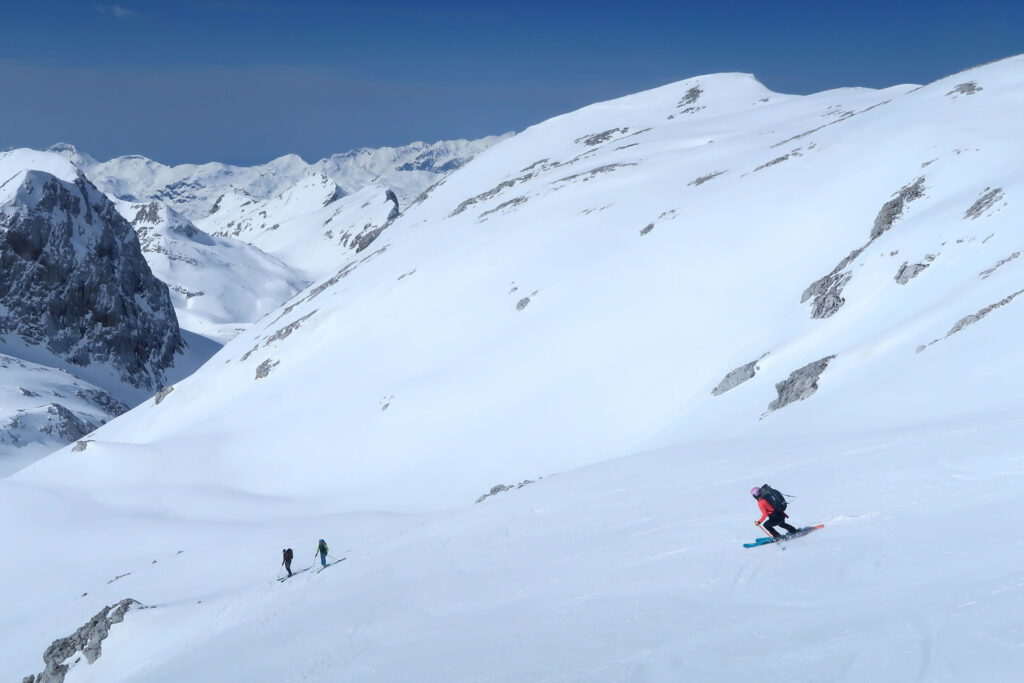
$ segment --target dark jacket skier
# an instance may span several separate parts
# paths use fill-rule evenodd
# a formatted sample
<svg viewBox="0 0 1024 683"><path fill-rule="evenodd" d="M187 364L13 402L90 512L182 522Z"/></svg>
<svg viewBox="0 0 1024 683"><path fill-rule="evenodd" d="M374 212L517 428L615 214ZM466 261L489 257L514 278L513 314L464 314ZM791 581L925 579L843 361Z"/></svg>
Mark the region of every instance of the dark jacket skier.
<svg viewBox="0 0 1024 683"><path fill-rule="evenodd" d="M319 541L316 553L320 555L321 562L322 566L326 567L327 565L326 559L329 551L328 547L324 540L325 539L319 539Z"/></svg>
<svg viewBox="0 0 1024 683"><path fill-rule="evenodd" d="M282 551L283 555L283 563L288 573L288 577L292 577L291 563L293 559L293 550L289 548Z"/></svg>
<svg viewBox="0 0 1024 683"><path fill-rule="evenodd" d="M780 526L790 534L795 533L799 530L786 522L787 514L783 511L785 502L778 511L767 498L772 494L776 494L781 498L781 494L777 494L772 488L765 485L761 487L753 487L750 492L757 502L762 514L760 519L755 522L755 526L761 526L767 517L767 522L763 524L763 528L774 538L782 537L773 527Z"/></svg>

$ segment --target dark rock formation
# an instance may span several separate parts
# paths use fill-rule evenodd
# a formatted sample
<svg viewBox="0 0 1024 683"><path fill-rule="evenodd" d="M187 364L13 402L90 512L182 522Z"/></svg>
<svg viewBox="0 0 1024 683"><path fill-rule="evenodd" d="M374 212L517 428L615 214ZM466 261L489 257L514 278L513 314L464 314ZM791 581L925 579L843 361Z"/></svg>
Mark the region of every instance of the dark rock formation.
<svg viewBox="0 0 1024 683"><path fill-rule="evenodd" d="M162 383L163 372L173 364L175 353L184 347L166 285L155 278L142 255L137 235L111 202L80 174L73 184L41 171L27 171L7 181L20 183L0 208L0 332L15 334L34 345L41 345L66 362L85 367L95 363L110 365L125 383L139 388L154 389Z"/></svg>
<svg viewBox="0 0 1024 683"><path fill-rule="evenodd" d="M993 206L1003 198L1004 193L1002 188L990 188L986 187L981 195L964 214L964 219L976 219L983 215L983 213Z"/></svg>
<svg viewBox="0 0 1024 683"><path fill-rule="evenodd" d="M984 89L977 85L976 82L971 81L959 84L950 91L945 94L954 98L960 95L972 95Z"/></svg>

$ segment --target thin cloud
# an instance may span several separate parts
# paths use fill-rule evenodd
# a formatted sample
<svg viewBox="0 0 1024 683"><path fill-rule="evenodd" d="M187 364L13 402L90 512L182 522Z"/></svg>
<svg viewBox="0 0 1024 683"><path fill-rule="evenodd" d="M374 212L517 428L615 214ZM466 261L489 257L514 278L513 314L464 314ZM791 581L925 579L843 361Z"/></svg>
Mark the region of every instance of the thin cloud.
<svg viewBox="0 0 1024 683"><path fill-rule="evenodd" d="M117 18L128 18L137 16L137 12L131 9L118 5L104 5L95 5L95 9L99 12L111 15Z"/></svg>

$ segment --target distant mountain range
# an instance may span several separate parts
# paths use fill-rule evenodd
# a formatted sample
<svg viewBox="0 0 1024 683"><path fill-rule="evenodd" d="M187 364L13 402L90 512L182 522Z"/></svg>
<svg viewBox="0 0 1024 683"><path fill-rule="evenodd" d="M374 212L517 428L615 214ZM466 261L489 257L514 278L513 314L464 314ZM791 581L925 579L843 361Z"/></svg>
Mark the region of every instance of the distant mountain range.
<svg viewBox="0 0 1024 683"><path fill-rule="evenodd" d="M280 194L306 176L320 174L332 179L345 194L355 192L370 184L384 185L395 192L400 202L406 203L442 176L458 167L471 157L510 135L506 134L474 140L441 141L434 143L415 142L401 147L363 148L334 155L310 164L292 153L260 165L245 167L219 163L191 164L168 166L139 155L124 156L101 162L67 142L55 144L48 150L65 156L75 163L98 187L111 196L131 202L160 201L193 221L205 218L221 196L237 195L244 200L265 200Z"/></svg>

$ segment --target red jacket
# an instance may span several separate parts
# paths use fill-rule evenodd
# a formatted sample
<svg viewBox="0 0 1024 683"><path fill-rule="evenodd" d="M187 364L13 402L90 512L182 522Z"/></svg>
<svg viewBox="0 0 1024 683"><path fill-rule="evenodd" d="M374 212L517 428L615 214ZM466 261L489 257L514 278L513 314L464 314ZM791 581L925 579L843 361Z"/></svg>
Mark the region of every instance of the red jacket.
<svg viewBox="0 0 1024 683"><path fill-rule="evenodd" d="M758 525L762 522L770 515L775 512L775 510L766 499L758 499L758 506L762 513L761 517L758 521ZM784 517L789 517L784 513L782 513Z"/></svg>

